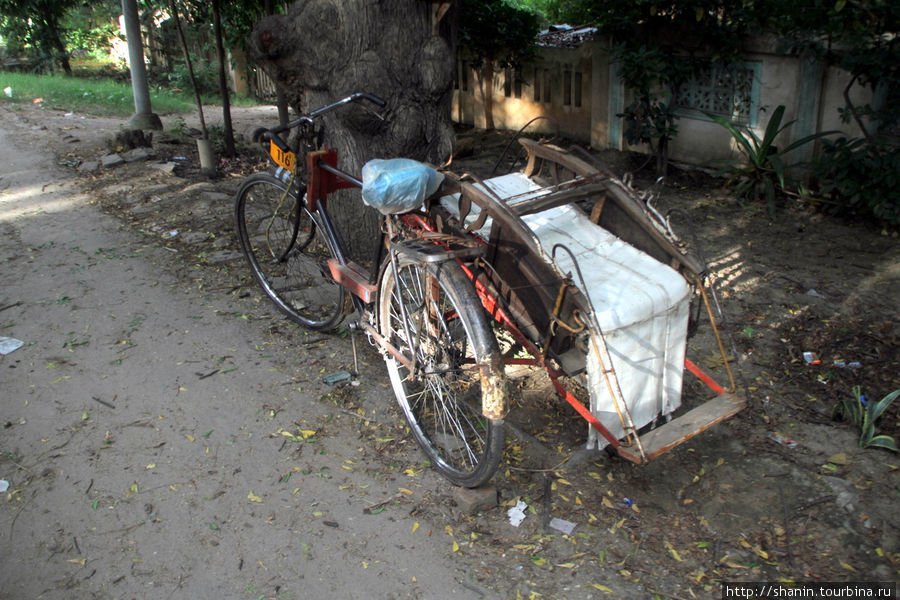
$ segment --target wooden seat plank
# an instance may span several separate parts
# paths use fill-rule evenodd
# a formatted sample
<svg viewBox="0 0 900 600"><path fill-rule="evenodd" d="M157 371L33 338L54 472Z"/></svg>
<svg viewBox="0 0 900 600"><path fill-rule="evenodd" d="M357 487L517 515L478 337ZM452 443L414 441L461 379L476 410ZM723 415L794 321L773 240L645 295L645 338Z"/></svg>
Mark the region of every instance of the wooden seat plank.
<svg viewBox="0 0 900 600"><path fill-rule="evenodd" d="M677 418L640 436L640 441L648 461L679 445L716 424L734 415L746 406L746 401L743 397L727 392L712 399ZM638 464L644 462L636 445L628 446L620 445L617 453L624 458Z"/></svg>

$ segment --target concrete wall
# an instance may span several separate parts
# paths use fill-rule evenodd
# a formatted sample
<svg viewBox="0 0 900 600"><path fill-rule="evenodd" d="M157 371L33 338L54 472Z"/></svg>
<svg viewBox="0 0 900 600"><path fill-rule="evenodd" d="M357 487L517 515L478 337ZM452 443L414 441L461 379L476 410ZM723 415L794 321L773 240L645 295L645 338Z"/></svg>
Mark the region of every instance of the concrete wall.
<svg viewBox="0 0 900 600"><path fill-rule="evenodd" d="M593 90L598 89L595 84L593 46L585 45L576 49L543 48L537 60L516 72L509 70L497 70L490 85L493 95L493 118L496 129L519 130L537 116L548 116L553 118L567 137L586 143L590 143L593 118L592 109L598 101ZM486 121L483 105L482 88L488 84L481 80L481 73L471 68L471 62L464 56L458 62L454 96L453 115L456 122L485 128ZM528 127L528 131L555 132L557 127L546 120L539 120Z"/></svg>
<svg viewBox="0 0 900 600"><path fill-rule="evenodd" d="M522 68L521 96L505 95L507 75L502 71L497 72L492 83L494 103L494 124L499 129L517 130L535 116L542 115L555 118L564 136L599 149L614 148L647 152L647 148L628 146L623 138L622 118L616 116L632 100L618 78L615 64L609 61L608 42L599 37L573 48L539 47L537 61ZM848 73L797 57L775 53L776 39L762 36L748 44L745 59L747 67L755 70L752 111L747 127L762 137L776 106L785 105L784 123L795 121L777 141L783 146L818 131L837 130L850 137L861 134L856 123L842 123L837 109L844 105L843 91L850 79ZM679 134L670 144L671 160L695 164L716 158L740 158L740 151L726 130L697 111L679 111ZM457 84L454 95L454 118L460 123L484 127L485 121L479 77L463 56L458 63ZM808 160L819 144L810 144L794 151L793 160ZM858 103L869 102L869 92L856 84L850 96ZM575 106L575 73L580 80L581 106ZM546 123L541 123L539 131L550 131ZM550 92L549 101L544 97L548 81ZM468 77L467 85L462 85L463 77Z"/></svg>

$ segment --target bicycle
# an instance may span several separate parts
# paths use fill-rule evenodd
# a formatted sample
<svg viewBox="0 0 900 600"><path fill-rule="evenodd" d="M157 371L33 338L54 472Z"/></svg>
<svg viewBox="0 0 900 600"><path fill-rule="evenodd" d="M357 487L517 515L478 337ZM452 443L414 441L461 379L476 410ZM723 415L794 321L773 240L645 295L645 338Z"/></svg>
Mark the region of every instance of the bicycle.
<svg viewBox="0 0 900 600"><path fill-rule="evenodd" d="M715 319L703 281L706 266L683 250L667 221L626 183L582 153L521 139L528 158L523 172L482 181L446 173L439 189L421 202L382 212L378 253L368 270L349 260L328 208L328 194L347 188L365 189L365 182L338 168L337 152L322 146L318 117L348 104L385 106L383 99L359 92L275 128L259 130L254 139L267 143L273 172L250 175L237 191L234 213L241 247L256 280L281 311L303 326L326 331L335 329L348 314L350 332L362 331L383 356L396 399L420 448L439 472L456 485L475 487L488 481L499 465L509 404L504 368L508 363L543 367L558 393L589 423L589 446L604 447L638 464L644 463L743 409L727 359L723 360L731 385L730 391L717 384L685 357L690 297L701 296L718 341ZM718 395L686 414L648 432L660 416L668 418L680 403L682 370L698 375ZM570 225L592 243L614 247L622 258L592 255L590 248L576 251ZM494 328L528 356L501 353ZM615 304L625 288L648 296L648 309L631 297ZM585 278L579 262L601 260L603 268ZM573 385L589 389L590 408L573 391ZM297 130L291 146L279 134ZM637 305L631 324L618 322ZM633 278L649 269L647 286ZM575 204L589 207L589 216Z"/></svg>
<svg viewBox="0 0 900 600"><path fill-rule="evenodd" d="M283 313L303 326L324 331L333 330L347 313L348 297L356 315L350 327L364 331L383 352L395 396L417 442L438 470L457 485L474 487L489 479L498 465L504 439L502 419L488 420L482 416L482 405L504 404L503 372L498 347L475 289L455 259L474 256L482 250L462 240L424 241L423 216L414 212L382 217L384 256L377 257L368 272L348 259L328 210L327 195L340 188L362 188L361 180L337 168L337 153L320 147L321 134L315 127L318 117L350 103L367 102L382 108L384 101L370 94L356 93L276 128L258 132L257 139L268 142L274 172L248 176L236 194L235 219L242 251L257 282ZM298 130L292 147L278 134L294 129Z"/></svg>

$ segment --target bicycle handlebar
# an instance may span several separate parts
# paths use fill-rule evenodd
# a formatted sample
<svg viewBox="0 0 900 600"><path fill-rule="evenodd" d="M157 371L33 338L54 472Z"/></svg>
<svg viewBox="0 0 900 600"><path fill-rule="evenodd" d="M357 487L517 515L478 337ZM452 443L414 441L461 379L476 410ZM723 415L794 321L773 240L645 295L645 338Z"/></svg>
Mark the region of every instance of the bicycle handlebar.
<svg viewBox="0 0 900 600"><path fill-rule="evenodd" d="M292 129L304 123L312 124L316 118L343 105L360 100L365 100L370 102L382 109L386 105L386 101L372 94L361 92L357 92L328 105L324 106L285 124L265 131L261 136L263 140L271 140L280 149L285 152L289 152L289 146L278 134L284 131ZM375 114L383 120L382 116Z"/></svg>

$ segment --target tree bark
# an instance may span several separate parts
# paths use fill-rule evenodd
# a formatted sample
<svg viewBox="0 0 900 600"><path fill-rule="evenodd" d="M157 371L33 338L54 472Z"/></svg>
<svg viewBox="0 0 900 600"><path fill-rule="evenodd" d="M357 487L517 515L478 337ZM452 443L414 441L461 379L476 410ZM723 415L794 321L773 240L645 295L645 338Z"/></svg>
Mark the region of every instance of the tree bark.
<svg viewBox="0 0 900 600"><path fill-rule="evenodd" d="M208 140L208 132L204 116L201 96L198 88L190 54L186 39L184 35L176 5L174 0L169 0L169 7L183 51L184 57L195 98L197 106L203 139Z"/></svg>
<svg viewBox="0 0 900 600"><path fill-rule="evenodd" d="M217 57L218 63L218 74L223 107L223 121L224 129L223 133L225 146L224 153L226 157L233 157L235 154L235 146L230 109L230 98L225 65L226 57L223 45L223 38L221 22L221 16L219 8L219 0L212 0L212 4Z"/></svg>
<svg viewBox="0 0 900 600"><path fill-rule="evenodd" d="M386 118L382 122L358 106L349 105L325 117L325 143L339 152L339 167L357 175L364 163L373 158L407 157L436 164L444 163L450 156L454 137L450 116L453 70L455 65L456 3L404 0L377 2L370 0L302 0L293 4L287 15L263 17L254 30L248 43L252 58L284 88L292 105L300 111L309 111L358 91L373 93L387 101L387 107L379 111ZM337 195L329 206L354 257L370 254L379 234L377 213L363 206L358 194Z"/></svg>
<svg viewBox="0 0 900 600"><path fill-rule="evenodd" d="M41 3L41 20L43 21L47 34L51 40L51 44L57 52L56 60L63 69L66 75L71 76L72 72L68 53L63 42L58 23L58 17L47 3Z"/></svg>
<svg viewBox="0 0 900 600"><path fill-rule="evenodd" d="M287 99L281 85L276 84L276 104L278 112L280 125L286 125L289 121L289 113ZM275 15L273 0L264 0L264 9L265 15Z"/></svg>
<svg viewBox="0 0 900 600"><path fill-rule="evenodd" d="M492 59L486 58L481 69L481 88L485 117L485 129L492 130L495 128L493 116L494 70L494 64Z"/></svg>

